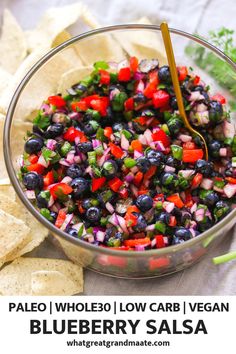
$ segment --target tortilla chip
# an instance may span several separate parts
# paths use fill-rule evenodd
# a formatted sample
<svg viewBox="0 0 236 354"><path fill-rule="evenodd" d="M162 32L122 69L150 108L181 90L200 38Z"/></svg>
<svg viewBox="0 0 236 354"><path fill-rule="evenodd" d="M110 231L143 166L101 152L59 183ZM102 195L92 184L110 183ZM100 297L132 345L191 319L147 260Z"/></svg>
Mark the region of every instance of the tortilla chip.
<svg viewBox="0 0 236 354"><path fill-rule="evenodd" d="M69 261L63 260L50 259L42 258L20 258L3 268L0 272L0 292L3 295L31 295L32 293L31 287L32 281L41 275L34 274L32 278L33 273L41 271L56 271L62 273L65 277L69 279L76 285L73 289L73 293L79 293L83 291L83 277L82 268L76 265ZM35 284L34 289L37 288Z"/></svg>
<svg viewBox="0 0 236 354"><path fill-rule="evenodd" d="M128 54L130 56L136 56L139 60L144 59L148 59L157 58L161 66L167 63L167 61L163 42L162 41L161 34L157 32L153 31L149 31L145 33L145 30L134 30L136 31L124 32L117 32L114 36L121 46ZM152 24L147 17L143 17L134 23L145 24Z"/></svg>
<svg viewBox="0 0 236 354"><path fill-rule="evenodd" d="M2 95L10 83L10 80L11 82L13 76L7 71L5 70L1 67L0 68L0 96Z"/></svg>
<svg viewBox="0 0 236 354"><path fill-rule="evenodd" d="M39 271L31 273L31 295L36 296L66 296L73 295L79 292L77 284L73 280L69 278L64 274L58 271L46 271ZM82 285L81 290L82 292Z"/></svg>
<svg viewBox="0 0 236 354"><path fill-rule="evenodd" d="M26 56L27 52L26 39L23 31L9 10L5 9L3 13L3 21L2 34L0 40L0 66L10 73L14 74L20 64Z"/></svg>
<svg viewBox="0 0 236 354"><path fill-rule="evenodd" d="M5 179L0 179L0 199L3 196L7 196L11 201L15 201L16 199L16 194L14 190L14 189L10 183L10 182L9 178L3 178Z"/></svg>
<svg viewBox="0 0 236 354"><path fill-rule="evenodd" d="M58 88L58 92L62 93L63 95L67 93L67 91L66 90L72 86L77 83L88 75L90 74L93 69L92 66L88 66L86 67L77 67L70 70L64 73L61 77L59 81Z"/></svg>
<svg viewBox="0 0 236 354"><path fill-rule="evenodd" d="M30 237L29 242L20 249L10 257L7 257L7 261L9 261L19 257L22 255L31 251L42 243L48 234L48 230L37 221L20 202L15 202L11 200L8 196L2 195L0 199L0 209L8 213L21 220L29 227L30 231Z"/></svg>
<svg viewBox="0 0 236 354"><path fill-rule="evenodd" d="M30 229L24 224L24 222L7 213L0 209L0 258L1 262L3 261L14 252L24 246L28 242L29 238L29 233Z"/></svg>
<svg viewBox="0 0 236 354"><path fill-rule="evenodd" d="M69 39L71 38L71 34L67 31L65 30L63 31L57 35L55 39L53 41L51 47L53 48L63 43Z"/></svg>
<svg viewBox="0 0 236 354"><path fill-rule="evenodd" d="M83 8L82 17L83 19L86 24L90 27L94 29L97 28L101 27L101 26L97 20L90 11L87 7L85 7Z"/></svg>
<svg viewBox="0 0 236 354"><path fill-rule="evenodd" d="M51 8L46 11L35 29L27 32L28 47L29 51L34 51L41 47L49 49L52 45L53 42L58 35L67 28L78 20L82 13L83 5L82 3L76 3L60 7Z"/></svg>

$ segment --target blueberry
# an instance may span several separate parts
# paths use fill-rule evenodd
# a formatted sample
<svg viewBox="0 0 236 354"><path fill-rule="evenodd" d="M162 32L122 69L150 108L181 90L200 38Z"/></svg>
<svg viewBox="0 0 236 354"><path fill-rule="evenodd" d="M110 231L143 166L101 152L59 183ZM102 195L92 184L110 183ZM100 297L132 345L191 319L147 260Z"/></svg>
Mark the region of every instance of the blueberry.
<svg viewBox="0 0 236 354"><path fill-rule="evenodd" d="M77 199L86 192L89 191L89 186L90 186L89 182L85 179L81 177L76 177L78 178L73 179L71 183L71 187L73 188L73 194L76 199Z"/></svg>
<svg viewBox="0 0 236 354"><path fill-rule="evenodd" d="M24 148L25 152L29 154L33 154L39 152L42 148L44 144L42 139L40 138L32 138L27 141L26 142Z"/></svg>
<svg viewBox="0 0 236 354"><path fill-rule="evenodd" d="M210 219L208 216L204 218L204 221L198 222L198 227L201 232L203 232L207 230L211 227L213 226L213 221L214 220Z"/></svg>
<svg viewBox="0 0 236 354"><path fill-rule="evenodd" d="M85 153L89 152L93 150L93 146L91 142L86 142L82 143L79 143L77 146L78 150L83 153Z"/></svg>
<svg viewBox="0 0 236 354"><path fill-rule="evenodd" d="M145 212L149 210L153 207L153 199L149 196L145 194L138 196L137 201L136 199L136 204L139 209L143 212Z"/></svg>
<svg viewBox="0 0 236 354"><path fill-rule="evenodd" d="M87 198L83 200L82 203L82 207L87 210L88 209L93 206L92 201L92 199L88 198Z"/></svg>
<svg viewBox="0 0 236 354"><path fill-rule="evenodd" d="M199 91L201 94L202 92L204 89L205 88L201 85L197 85L193 87L192 90L193 91Z"/></svg>
<svg viewBox="0 0 236 354"><path fill-rule="evenodd" d="M163 223L167 225L170 223L170 214L166 212L164 212L160 213L160 214L156 216L156 221L161 221Z"/></svg>
<svg viewBox="0 0 236 354"><path fill-rule="evenodd" d="M220 142L216 140L212 140L212 141L208 143L209 154L213 157L217 158L218 156L219 158L219 151L221 147L221 143Z"/></svg>
<svg viewBox="0 0 236 354"><path fill-rule="evenodd" d="M150 159L148 159L144 157L139 157L136 161L136 165L140 170L140 171L144 173L148 171L151 166L151 164L149 160Z"/></svg>
<svg viewBox="0 0 236 354"><path fill-rule="evenodd" d="M161 152L153 150L149 150L146 152L146 156L149 161L151 165L158 166L160 166L162 161L164 160L164 154Z"/></svg>
<svg viewBox="0 0 236 354"><path fill-rule="evenodd" d="M182 161L176 159L172 156L169 156L166 160L165 165L172 166L170 167L178 168L182 169L183 168L183 164Z"/></svg>
<svg viewBox="0 0 236 354"><path fill-rule="evenodd" d="M176 228L174 235L178 238L183 240L186 241L192 238L192 235L189 229L182 227L178 227L180 228Z"/></svg>
<svg viewBox="0 0 236 354"><path fill-rule="evenodd" d="M95 223L99 221L101 217L101 210L97 207L90 207L86 212L86 216L87 220L91 222L91 223Z"/></svg>
<svg viewBox="0 0 236 354"><path fill-rule="evenodd" d="M219 197L217 193L212 191L213 192L208 193L205 197L204 200L204 204L205 204L209 207L211 207L215 205L219 200Z"/></svg>
<svg viewBox="0 0 236 354"><path fill-rule="evenodd" d="M45 194L41 192L37 195L36 199L37 205L40 208L48 208L48 203L47 199L42 195Z"/></svg>
<svg viewBox="0 0 236 354"><path fill-rule="evenodd" d="M165 83L170 83L171 81L171 77L170 73L169 66L163 66L159 68L158 73L158 77L160 81L160 82Z"/></svg>
<svg viewBox="0 0 236 354"><path fill-rule="evenodd" d="M114 178L118 170L118 167L115 161L111 160L106 160L108 161L105 161L102 167L102 171L103 175L107 178L110 179Z"/></svg>
<svg viewBox="0 0 236 354"><path fill-rule="evenodd" d="M60 123L56 123L51 125L50 125L46 131L45 130L44 137L48 139L50 139L48 138L53 139L59 136L63 133L64 129L64 125Z"/></svg>
<svg viewBox="0 0 236 354"><path fill-rule="evenodd" d="M172 96L170 100L170 106L173 110L177 110L178 109L177 100L175 96Z"/></svg>
<svg viewBox="0 0 236 354"><path fill-rule="evenodd" d="M209 115L210 121L216 124L217 123L221 121L223 116L223 108L221 103L217 101L211 101L209 105Z"/></svg>
<svg viewBox="0 0 236 354"><path fill-rule="evenodd" d="M136 94L134 97L133 95L134 103L138 105L141 104L146 103L147 100L143 93L140 93Z"/></svg>
<svg viewBox="0 0 236 354"><path fill-rule="evenodd" d="M78 84L76 84L72 86L72 88L75 92L76 91L77 94L81 94L86 92L87 90L87 86L84 85L80 83Z"/></svg>
<svg viewBox="0 0 236 354"><path fill-rule="evenodd" d="M78 231L77 230L73 228L69 228L67 232L70 236L72 236L76 238L78 238Z"/></svg>
<svg viewBox="0 0 236 354"><path fill-rule="evenodd" d="M181 244L185 242L184 239L174 236L173 236L171 245L172 243L172 245L176 245Z"/></svg>
<svg viewBox="0 0 236 354"><path fill-rule="evenodd" d="M176 174L171 172L165 172L163 173L162 174L160 180L162 185L166 187L172 188L177 186L178 180L178 178Z"/></svg>
<svg viewBox="0 0 236 354"><path fill-rule="evenodd" d="M95 134L97 130L91 123L87 123L84 127L84 132L87 136L91 136Z"/></svg>
<svg viewBox="0 0 236 354"><path fill-rule="evenodd" d="M73 164L68 167L66 172L67 176L68 176L73 179L75 179L77 177L81 177L82 175L82 170L80 166L76 164Z"/></svg>
<svg viewBox="0 0 236 354"><path fill-rule="evenodd" d="M43 185L43 177L40 175L34 172L28 172L28 173L24 175L23 179L23 183L27 190L29 190L42 189Z"/></svg>
<svg viewBox="0 0 236 354"><path fill-rule="evenodd" d="M196 172L202 173L205 177L210 176L213 170L212 165L210 162L202 159L198 159L200 160L197 160L195 166Z"/></svg>
<svg viewBox="0 0 236 354"><path fill-rule="evenodd" d="M139 232L141 232L145 230L147 226L147 223L143 215L142 214L134 213L138 218L137 220L137 224L134 226L133 227L134 231Z"/></svg>
<svg viewBox="0 0 236 354"><path fill-rule="evenodd" d="M119 132L124 129L126 129L126 125L125 123L117 122L113 124L112 127L113 132Z"/></svg>

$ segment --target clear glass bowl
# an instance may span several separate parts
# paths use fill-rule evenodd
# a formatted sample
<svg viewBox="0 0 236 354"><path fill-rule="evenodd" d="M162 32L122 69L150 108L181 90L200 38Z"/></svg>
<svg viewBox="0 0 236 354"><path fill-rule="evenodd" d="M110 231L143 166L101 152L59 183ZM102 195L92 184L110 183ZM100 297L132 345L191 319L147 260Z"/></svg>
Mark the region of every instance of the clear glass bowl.
<svg viewBox="0 0 236 354"><path fill-rule="evenodd" d="M57 93L57 85L63 73L74 67L84 68L100 60L114 61L118 62L129 56L136 55L139 59L159 57L162 66L166 61L161 38L160 27L153 25L120 25L95 30L77 36L57 47L44 56L28 73L20 83L12 99L7 115L4 133L4 149L6 166L12 183L20 199L33 216L40 221L47 228L56 245L60 246L71 260L82 266L107 275L126 278L143 278L163 276L183 269L195 263L219 240L223 241L225 235L235 222L236 210L233 211L220 222L204 233L180 245L172 246L158 250L153 250L141 252L127 252L98 247L70 236L64 232L59 230L42 216L25 196L17 177L18 168L16 162L18 157L23 151L24 142L19 133L19 119L30 121L34 115L31 111L40 106L43 99L51 94ZM177 65L185 65L193 67L205 82L211 85L211 92L223 91L228 100L232 99L229 93L218 87L217 82L202 69L197 68L191 57L185 54L185 49L188 44L196 44L204 51L218 58L232 69L232 79L236 72L236 64L219 50L203 40L184 32L171 28L171 36L176 56ZM74 83L81 78L76 76L71 78Z"/></svg>

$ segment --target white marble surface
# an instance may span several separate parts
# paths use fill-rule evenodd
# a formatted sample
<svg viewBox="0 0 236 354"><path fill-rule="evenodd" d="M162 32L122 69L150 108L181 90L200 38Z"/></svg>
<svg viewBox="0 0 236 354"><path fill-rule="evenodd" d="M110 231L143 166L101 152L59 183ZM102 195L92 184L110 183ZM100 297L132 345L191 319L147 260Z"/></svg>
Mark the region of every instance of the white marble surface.
<svg viewBox="0 0 236 354"><path fill-rule="evenodd" d="M223 242L212 250L203 260L192 268L170 276L160 279L135 281L131 280L124 280L106 277L89 271L85 271L85 295L236 295L236 284L235 280L236 270L236 261L218 267L213 265L211 261L212 257L236 249L236 235L232 232L225 237ZM235 16L236 12L236 2L232 0L197 0L191 1L183 0L85 0L83 2L89 6L91 11L102 25L125 23L132 21L142 16L148 16L153 23L158 23L162 20L167 20L171 26L193 33L197 31L203 35L210 29L217 29L223 25L236 30ZM0 14L4 7L10 8L24 29L33 28L42 14L48 7L64 5L75 2L74 0L0 0ZM58 257L63 256L47 241L42 247L34 251L34 255L40 255ZM74 26L73 33L79 32L79 27Z"/></svg>

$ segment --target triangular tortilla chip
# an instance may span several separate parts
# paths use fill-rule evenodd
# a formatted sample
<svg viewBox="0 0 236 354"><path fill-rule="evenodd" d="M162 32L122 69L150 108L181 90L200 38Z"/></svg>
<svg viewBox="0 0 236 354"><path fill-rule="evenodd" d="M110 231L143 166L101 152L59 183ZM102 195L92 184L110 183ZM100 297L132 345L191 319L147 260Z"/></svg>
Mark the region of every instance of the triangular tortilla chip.
<svg viewBox="0 0 236 354"><path fill-rule="evenodd" d="M61 94L66 94L66 90L72 86L77 83L88 75L90 74L93 69L92 66L83 67L79 66L81 67L76 67L64 73L61 77L59 81L58 88L58 92L63 93Z"/></svg>

